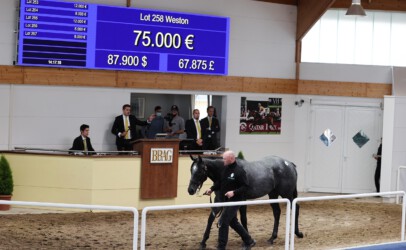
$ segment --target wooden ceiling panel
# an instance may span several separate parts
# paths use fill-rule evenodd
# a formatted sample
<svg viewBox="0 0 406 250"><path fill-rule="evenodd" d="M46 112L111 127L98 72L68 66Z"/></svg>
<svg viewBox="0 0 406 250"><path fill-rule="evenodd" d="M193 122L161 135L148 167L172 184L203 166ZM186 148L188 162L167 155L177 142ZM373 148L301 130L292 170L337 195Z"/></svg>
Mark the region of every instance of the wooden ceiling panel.
<svg viewBox="0 0 406 250"><path fill-rule="evenodd" d="M299 1L297 17L297 31L296 40L301 40L310 29L320 18L329 8L336 0L302 0Z"/></svg>

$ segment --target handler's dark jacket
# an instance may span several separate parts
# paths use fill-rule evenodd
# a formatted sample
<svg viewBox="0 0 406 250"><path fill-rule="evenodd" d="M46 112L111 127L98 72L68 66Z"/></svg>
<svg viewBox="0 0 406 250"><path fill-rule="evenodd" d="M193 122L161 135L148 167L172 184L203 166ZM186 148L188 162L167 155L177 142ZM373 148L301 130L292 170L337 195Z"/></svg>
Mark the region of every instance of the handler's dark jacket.
<svg viewBox="0 0 406 250"><path fill-rule="evenodd" d="M225 197L221 199L227 201L227 198L225 195L228 191L234 191L234 196L230 199L228 201L240 201L245 200L245 194L247 189L249 185L245 170L235 162L225 167L220 180L214 183L214 184L210 189L214 191L220 190L220 197Z"/></svg>

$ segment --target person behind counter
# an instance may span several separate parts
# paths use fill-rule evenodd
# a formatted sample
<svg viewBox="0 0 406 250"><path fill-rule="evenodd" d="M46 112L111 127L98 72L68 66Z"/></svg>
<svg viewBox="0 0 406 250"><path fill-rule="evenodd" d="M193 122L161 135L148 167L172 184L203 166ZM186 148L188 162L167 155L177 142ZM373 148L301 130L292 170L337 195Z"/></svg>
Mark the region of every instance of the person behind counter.
<svg viewBox="0 0 406 250"><path fill-rule="evenodd" d="M165 118L165 130L168 134L168 138L178 138L181 136L180 135L184 134L185 128L185 124L184 119L180 116L179 115L179 110L177 105L172 105L171 109L171 113L168 114Z"/></svg>
<svg viewBox="0 0 406 250"><path fill-rule="evenodd" d="M193 118L186 121L185 127L187 135L187 139L193 139L193 141L190 145L190 149L193 150L201 150L203 145L202 135L201 126L199 119L200 115L200 111L198 109L194 109L193 112Z"/></svg>
<svg viewBox="0 0 406 250"><path fill-rule="evenodd" d="M154 139L157 133L163 133L164 129L164 119L162 116L162 111L161 106L156 106L154 109L154 114L153 114L150 116L151 122L148 126L146 133L146 137L149 139Z"/></svg>
<svg viewBox="0 0 406 250"><path fill-rule="evenodd" d="M213 106L209 106L207 109L207 117L201 120L202 129L203 149L206 150L214 150L218 147L217 140L217 134L220 130L219 122L217 118L214 115L215 110Z"/></svg>
<svg viewBox="0 0 406 250"><path fill-rule="evenodd" d="M71 150L75 150L88 152L89 151L95 151L92 146L89 136L89 125L85 124L82 124L80 127L80 136L76 137L73 142L72 148L68 149Z"/></svg>
<svg viewBox="0 0 406 250"><path fill-rule="evenodd" d="M130 151L133 149L130 141L137 140L136 125L143 126L148 125L148 122L139 120L133 115L131 115L131 107L128 103L122 106L122 114L116 117L112 127L111 131L116 137L116 145L118 151Z"/></svg>

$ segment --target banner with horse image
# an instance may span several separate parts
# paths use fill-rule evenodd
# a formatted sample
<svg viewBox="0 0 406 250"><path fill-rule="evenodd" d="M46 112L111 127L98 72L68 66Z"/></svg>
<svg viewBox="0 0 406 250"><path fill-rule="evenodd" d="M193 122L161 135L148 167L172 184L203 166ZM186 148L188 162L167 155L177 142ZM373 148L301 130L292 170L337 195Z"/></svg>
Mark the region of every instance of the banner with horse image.
<svg viewBox="0 0 406 250"><path fill-rule="evenodd" d="M281 125L282 103L282 98L268 98L268 100L264 101L247 100L247 97L241 97L240 127L240 134L281 134Z"/></svg>

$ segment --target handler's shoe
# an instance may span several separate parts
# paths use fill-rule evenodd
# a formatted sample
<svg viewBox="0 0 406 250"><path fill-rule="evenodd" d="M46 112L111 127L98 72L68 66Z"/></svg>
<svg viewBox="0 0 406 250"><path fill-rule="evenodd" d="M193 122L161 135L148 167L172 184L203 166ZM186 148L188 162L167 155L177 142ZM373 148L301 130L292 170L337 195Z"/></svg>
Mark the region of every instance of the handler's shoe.
<svg viewBox="0 0 406 250"><path fill-rule="evenodd" d="M256 245L256 241L252 239L251 243L247 245L246 243L242 248L242 250L249 250Z"/></svg>

